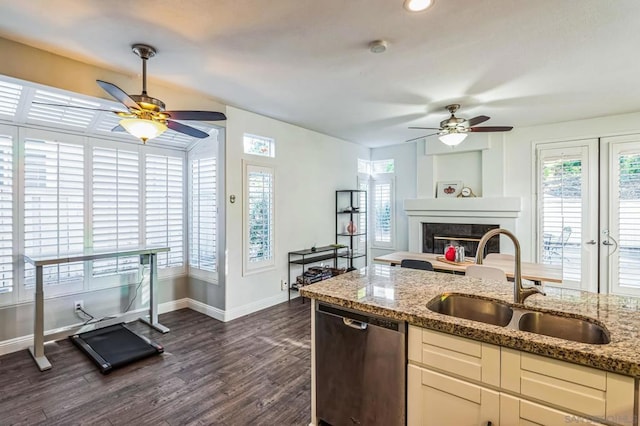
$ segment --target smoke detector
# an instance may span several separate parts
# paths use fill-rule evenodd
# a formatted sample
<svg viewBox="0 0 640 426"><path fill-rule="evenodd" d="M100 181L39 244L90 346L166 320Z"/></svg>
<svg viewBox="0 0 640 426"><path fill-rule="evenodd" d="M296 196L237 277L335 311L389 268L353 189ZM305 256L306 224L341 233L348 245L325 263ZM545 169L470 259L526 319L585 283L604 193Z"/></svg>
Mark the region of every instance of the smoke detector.
<svg viewBox="0 0 640 426"><path fill-rule="evenodd" d="M382 53L386 51L387 49L388 44L386 41L382 40L376 40L369 43L369 50L373 53Z"/></svg>

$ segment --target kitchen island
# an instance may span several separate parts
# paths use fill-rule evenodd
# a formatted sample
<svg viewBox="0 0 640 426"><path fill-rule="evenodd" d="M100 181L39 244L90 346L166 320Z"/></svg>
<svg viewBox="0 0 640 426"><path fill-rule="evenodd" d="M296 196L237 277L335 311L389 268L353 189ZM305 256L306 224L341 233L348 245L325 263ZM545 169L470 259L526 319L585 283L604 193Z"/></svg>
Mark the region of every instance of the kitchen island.
<svg viewBox="0 0 640 426"><path fill-rule="evenodd" d="M578 420L590 419L592 424L637 424L636 412L638 391L637 380L640 376L640 304L637 298L604 295L559 288L546 288L547 296L535 295L526 300L525 307L539 311L561 312L567 316L588 317L605 326L610 340L609 344L592 344L576 342L436 313L427 308L427 303L447 293L460 293L482 298L499 299L513 306L513 287L509 284L461 276L378 265L368 267L304 288L300 294L316 301L409 323L407 387L412 387L413 369L419 368L424 381L426 372L436 374L443 380L456 380L456 386L483 386L478 392L487 401L491 399L486 395L493 395L501 407L518 406L522 413L541 401L548 403L543 408L560 414L559 407L565 408L567 416L581 414ZM446 352L459 343L474 348L483 353L495 353L494 378L485 379L485 373L462 382L465 377L456 366L448 376L449 367L435 363L430 370L424 354ZM549 379L530 379L533 368L526 365L544 365L545 360L562 362L548 368L576 372L578 379L563 378L579 386L585 380L581 373L601 375L598 379L604 384L554 395L553 389L564 389L562 382L554 383L540 395L536 394L528 400L522 399L529 391L526 387L533 383L558 381L554 374L543 371L541 376ZM625 396L615 398L625 407L616 407L616 417L608 410L591 410L596 400L613 407L613 401L605 402L607 393L613 396L614 386L608 392L605 383L614 383L615 379L625 383L620 392ZM411 390L407 389L407 424L418 424L415 405L423 402L412 402ZM509 424L508 417L502 410L491 424ZM575 406L569 400L574 393L578 399L584 394L590 395ZM446 358L445 363L456 365L452 358ZM486 359L479 362L487 372ZM455 349L452 353L463 353L466 349ZM557 398L568 400L566 404L559 402ZM547 394L555 399L544 401ZM521 375L514 384L514 375ZM463 365L469 365L469 359L464 360ZM435 424L422 420L420 424ZM551 420L541 424L553 424ZM433 343L433 349L426 348Z"/></svg>

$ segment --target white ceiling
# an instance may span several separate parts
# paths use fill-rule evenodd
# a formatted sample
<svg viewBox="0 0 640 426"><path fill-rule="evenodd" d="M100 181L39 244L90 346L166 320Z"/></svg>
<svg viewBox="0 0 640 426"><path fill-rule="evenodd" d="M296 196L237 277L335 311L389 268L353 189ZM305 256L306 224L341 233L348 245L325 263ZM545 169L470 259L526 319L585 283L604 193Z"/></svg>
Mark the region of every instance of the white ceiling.
<svg viewBox="0 0 640 426"><path fill-rule="evenodd" d="M408 130L408 126L434 126L448 116L443 106L454 102L463 104L459 116L469 118L481 114L493 117L486 125L512 125L516 127L640 111L640 0L439 0L425 13L409 14L402 6L403 0L109 0L0 0L0 36L83 61L130 73L140 71L140 60L130 52L130 44L143 42L155 46L159 54L148 63L151 77L197 90L238 107L371 147L398 143L421 135L419 130ZM390 48L383 54L371 54L366 45L374 39L387 39ZM124 88L130 93L138 93L140 88Z"/></svg>

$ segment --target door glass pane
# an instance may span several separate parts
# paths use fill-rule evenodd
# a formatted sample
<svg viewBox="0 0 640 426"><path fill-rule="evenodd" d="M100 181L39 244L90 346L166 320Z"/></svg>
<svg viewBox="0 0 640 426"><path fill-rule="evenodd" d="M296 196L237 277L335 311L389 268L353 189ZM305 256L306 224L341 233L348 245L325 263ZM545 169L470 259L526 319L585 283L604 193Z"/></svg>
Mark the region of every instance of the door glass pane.
<svg viewBox="0 0 640 426"><path fill-rule="evenodd" d="M582 166L582 160L580 156L550 156L545 158L543 153L541 172L541 218L542 250L541 257L542 263L563 266L563 280L580 282L581 276L581 263L582 193L583 189Z"/></svg>
<svg viewBox="0 0 640 426"><path fill-rule="evenodd" d="M618 153L618 179L617 198L618 204L615 212L617 215L616 220L619 227L618 234L619 251L617 262L617 278L620 287L635 288L640 288L640 282L638 278L640 274L640 153Z"/></svg>

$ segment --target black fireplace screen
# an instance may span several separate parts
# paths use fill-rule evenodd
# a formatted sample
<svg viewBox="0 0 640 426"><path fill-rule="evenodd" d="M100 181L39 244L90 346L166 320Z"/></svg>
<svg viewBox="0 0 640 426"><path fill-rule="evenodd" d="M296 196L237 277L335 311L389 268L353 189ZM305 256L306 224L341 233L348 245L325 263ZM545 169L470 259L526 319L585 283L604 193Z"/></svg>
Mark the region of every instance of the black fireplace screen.
<svg viewBox="0 0 640 426"><path fill-rule="evenodd" d="M423 243L422 252L429 253L443 254L446 247L451 244L464 247L466 256L475 256L477 251L478 243L483 235L491 229L499 228L500 225L473 224L438 223L422 223L423 239ZM499 236L495 236L489 240L485 248L483 257L490 253L500 253L500 240Z"/></svg>

